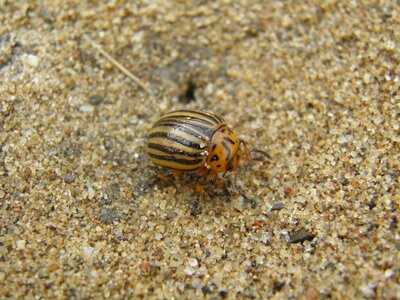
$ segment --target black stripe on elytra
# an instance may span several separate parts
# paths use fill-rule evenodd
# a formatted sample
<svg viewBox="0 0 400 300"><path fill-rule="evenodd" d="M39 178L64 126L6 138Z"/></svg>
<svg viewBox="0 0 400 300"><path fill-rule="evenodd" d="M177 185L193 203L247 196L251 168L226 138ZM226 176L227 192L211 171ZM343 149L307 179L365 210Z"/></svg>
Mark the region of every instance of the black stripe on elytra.
<svg viewBox="0 0 400 300"><path fill-rule="evenodd" d="M235 145L235 142L231 139L230 138L225 136L223 139L226 141L227 141L233 145Z"/></svg>
<svg viewBox="0 0 400 300"><path fill-rule="evenodd" d="M159 120L161 121L157 122L155 126L165 126L172 127L177 130L183 131L197 138L200 138L198 133L190 133L186 130L187 128L188 127L192 129L196 130L201 133L206 135L207 137L211 138L214 133L215 133L215 129L188 122L180 122L176 120L172 120L164 123L164 120Z"/></svg>
<svg viewBox="0 0 400 300"><path fill-rule="evenodd" d="M150 153L148 154L153 158L160 160L174 162L185 165L195 165L200 163L204 160L200 159L190 160L175 158L177 157L166 155L158 155Z"/></svg>
<svg viewBox="0 0 400 300"><path fill-rule="evenodd" d="M224 141L221 141L222 146L224 147L227 152L226 160L228 161L230 157L231 151L231 150L228 146Z"/></svg>
<svg viewBox="0 0 400 300"><path fill-rule="evenodd" d="M215 115L213 115L214 117L218 119L220 123L225 123L225 121L222 117Z"/></svg>
<svg viewBox="0 0 400 300"><path fill-rule="evenodd" d="M221 118L213 114L205 112L198 111L186 110L179 110L172 113L178 112L181 113L187 113L196 114L206 118L217 124L219 124L222 122L223 122Z"/></svg>
<svg viewBox="0 0 400 300"><path fill-rule="evenodd" d="M148 147L151 149L157 150L164 153L174 155L181 155L189 157L201 157L202 155L202 153L201 152L193 153L170 147L154 143L148 143Z"/></svg>
<svg viewBox="0 0 400 300"><path fill-rule="evenodd" d="M205 149L200 147L200 144L187 140L183 138L170 133L163 132L159 131L161 132L155 132L149 135L148 139L155 137L159 137L164 138L168 140L176 142L184 146L194 149Z"/></svg>
<svg viewBox="0 0 400 300"><path fill-rule="evenodd" d="M199 133L192 130L190 128L184 127L182 123L180 122L176 122L157 122L155 126L160 126L171 127L177 130L181 131L201 140L206 141L205 137L204 137Z"/></svg>
<svg viewBox="0 0 400 300"><path fill-rule="evenodd" d="M161 121L168 120L181 119L185 120L182 122L188 122L195 121L203 124L205 125L212 126L216 125L214 123L207 120L203 119L200 117L190 116L182 115L178 115L176 116L169 116L163 117L159 120ZM217 124L219 124L218 122Z"/></svg>

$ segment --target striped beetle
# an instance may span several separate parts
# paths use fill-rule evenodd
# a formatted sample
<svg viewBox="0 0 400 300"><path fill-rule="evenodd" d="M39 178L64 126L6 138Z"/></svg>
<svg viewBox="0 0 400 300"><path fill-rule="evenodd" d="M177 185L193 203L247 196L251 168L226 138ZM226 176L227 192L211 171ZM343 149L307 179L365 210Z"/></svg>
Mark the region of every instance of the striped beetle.
<svg viewBox="0 0 400 300"><path fill-rule="evenodd" d="M197 110L178 110L167 113L160 118L149 132L147 144L147 151L154 164L165 167L171 170L175 176L185 171L193 171L197 172L197 177L195 189L197 194L201 194L201 190L199 180L202 176L208 176L211 180L215 180L218 173L227 172L236 170L242 158L248 158L251 152L257 152L268 157L266 152L259 150L249 151L247 144L243 140L239 140L229 127L223 118L209 112Z"/></svg>

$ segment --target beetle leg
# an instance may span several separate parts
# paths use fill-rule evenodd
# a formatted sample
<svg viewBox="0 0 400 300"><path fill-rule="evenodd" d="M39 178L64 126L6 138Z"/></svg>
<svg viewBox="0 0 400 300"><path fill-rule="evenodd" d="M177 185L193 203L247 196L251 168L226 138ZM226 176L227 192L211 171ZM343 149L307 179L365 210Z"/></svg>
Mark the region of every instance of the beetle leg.
<svg viewBox="0 0 400 300"><path fill-rule="evenodd" d="M210 170L209 174L209 178L210 182L216 185L218 189L224 186L225 180L217 177L218 173L213 170Z"/></svg>
<svg viewBox="0 0 400 300"><path fill-rule="evenodd" d="M218 179L214 182L216 182L216 186L219 188L223 187L225 184L225 180L221 179Z"/></svg>
<svg viewBox="0 0 400 300"><path fill-rule="evenodd" d="M197 214L200 200L200 196L198 195L196 195L194 202L191 207L191 212L189 213L193 216L197 216L195 215Z"/></svg>
<svg viewBox="0 0 400 300"><path fill-rule="evenodd" d="M202 194L202 189L200 184L200 180L201 176L197 175L196 178L195 187L195 191L198 196L201 196Z"/></svg>
<svg viewBox="0 0 400 300"><path fill-rule="evenodd" d="M200 198L202 195L202 191L200 183L200 180L203 175L206 174L207 170L208 169L200 169L196 175L195 187L195 191L196 195L195 196L195 200L191 208L191 215L194 216L195 216L197 212L200 199Z"/></svg>
<svg viewBox="0 0 400 300"><path fill-rule="evenodd" d="M200 198L202 195L202 191L200 183L200 179L208 173L210 171L205 167L201 167L198 171L196 175L195 187L196 199L194 205L193 205L191 214L194 215L198 207L198 205Z"/></svg>
<svg viewBox="0 0 400 300"><path fill-rule="evenodd" d="M199 182L202 177L206 175L209 171L206 167L201 167L198 171L196 175L195 188L196 193L197 195L201 195L202 194L202 190Z"/></svg>
<svg viewBox="0 0 400 300"><path fill-rule="evenodd" d="M153 179L150 183L145 186L144 190L146 190L151 187L158 183L164 183L170 180L171 176L175 178L176 178L182 174L184 172L180 170L170 169L164 174L157 174L155 179Z"/></svg>
<svg viewBox="0 0 400 300"><path fill-rule="evenodd" d="M214 183L216 180L217 176L217 172L213 171L215 170L210 170L209 173L208 177L210 182Z"/></svg>
<svg viewBox="0 0 400 300"><path fill-rule="evenodd" d="M182 170L178 170L172 169L171 168L170 173L174 178L176 178L183 174L183 171Z"/></svg>
<svg viewBox="0 0 400 300"><path fill-rule="evenodd" d="M141 193L146 193L148 189L152 188L154 186L158 183L160 182L160 180L157 175L157 177L155 178L153 178L149 180L141 187L140 188Z"/></svg>
<svg viewBox="0 0 400 300"><path fill-rule="evenodd" d="M170 174L168 172L167 174L163 175L165 174L158 174L157 177L158 181L161 182L166 182L168 179Z"/></svg>

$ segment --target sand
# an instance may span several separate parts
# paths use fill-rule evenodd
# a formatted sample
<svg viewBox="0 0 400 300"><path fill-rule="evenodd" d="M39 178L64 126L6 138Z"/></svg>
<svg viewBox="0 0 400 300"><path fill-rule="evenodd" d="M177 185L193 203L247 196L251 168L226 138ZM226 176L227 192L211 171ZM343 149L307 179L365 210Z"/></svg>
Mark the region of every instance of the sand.
<svg viewBox="0 0 400 300"><path fill-rule="evenodd" d="M0 256L0 298L64 298L226 299L400 299L400 248L399 218L400 66L400 10L396 1L201 1L2 1L0 5ZM181 108L209 110L223 116L238 136L246 140L251 149L267 151L272 159L243 161L236 177L228 174L224 188L219 188L206 180L202 181L204 193L196 211L193 174L161 182L155 180L164 170L151 164L145 150L147 132L163 113ZM143 82L144 89L118 68L88 41L89 37Z"/></svg>

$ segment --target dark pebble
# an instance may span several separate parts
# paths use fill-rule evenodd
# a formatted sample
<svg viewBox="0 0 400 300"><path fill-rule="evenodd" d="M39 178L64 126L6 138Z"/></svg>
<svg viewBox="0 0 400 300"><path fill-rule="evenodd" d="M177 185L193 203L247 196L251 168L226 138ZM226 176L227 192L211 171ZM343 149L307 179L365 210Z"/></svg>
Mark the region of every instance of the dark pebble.
<svg viewBox="0 0 400 300"><path fill-rule="evenodd" d="M273 291L276 292L280 291L285 285L286 283L286 281L276 281L275 283L274 281Z"/></svg>
<svg viewBox="0 0 400 300"><path fill-rule="evenodd" d="M367 202L367 207L368 205L369 210L371 210L376 207L376 204L374 200L371 200Z"/></svg>
<svg viewBox="0 0 400 300"><path fill-rule="evenodd" d="M102 97L98 95L97 95L90 97L89 101L91 103L89 104L96 105L97 105L101 103L102 101Z"/></svg>
<svg viewBox="0 0 400 300"><path fill-rule="evenodd" d="M220 289L219 294L222 298L226 298L227 296L227 292L225 290L221 290Z"/></svg>
<svg viewBox="0 0 400 300"><path fill-rule="evenodd" d="M297 243L306 241L311 241L314 237L314 235L310 233L303 228L302 228L297 231L291 234L290 237L290 243Z"/></svg>
<svg viewBox="0 0 400 300"><path fill-rule="evenodd" d="M282 210L284 208L284 204L282 203L275 203L271 209L271 211L278 210Z"/></svg>
<svg viewBox="0 0 400 300"><path fill-rule="evenodd" d="M201 289L203 294L205 295L210 293L212 292L211 288L206 285L204 285Z"/></svg>
<svg viewBox="0 0 400 300"><path fill-rule="evenodd" d="M75 176L72 174L67 174L63 176L63 180L64 182L70 184L68 183L72 183L75 179Z"/></svg>

